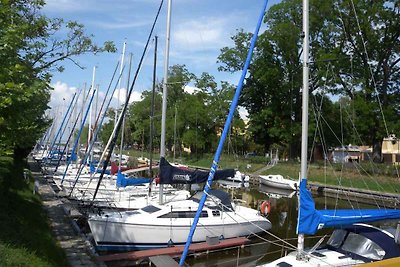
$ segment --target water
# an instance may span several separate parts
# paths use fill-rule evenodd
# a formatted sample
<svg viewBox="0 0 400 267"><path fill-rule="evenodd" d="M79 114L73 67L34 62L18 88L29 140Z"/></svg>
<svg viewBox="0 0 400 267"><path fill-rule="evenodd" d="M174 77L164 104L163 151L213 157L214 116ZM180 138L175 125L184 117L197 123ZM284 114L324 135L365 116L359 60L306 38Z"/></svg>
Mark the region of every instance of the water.
<svg viewBox="0 0 400 267"><path fill-rule="evenodd" d="M215 267L242 266L254 266L272 261L285 255L294 249L287 249L288 246L281 242L277 242L276 236L290 243L296 247L297 243L296 227L297 225L297 197L296 192L270 188L261 185L255 186L236 188L235 187L218 185L230 193L233 200L239 200L242 204L255 209L259 208L261 202L267 200L271 202L271 211L268 217L272 224L272 229L268 230L271 234L266 233L259 237L251 238L251 243L247 244L241 248L235 248L198 254L187 258L186 263L192 267L211 266ZM326 208L335 209L350 208L351 204L346 201L342 201L322 196L314 196L316 207L320 209ZM327 241L332 230L330 228L319 231L317 235L309 237L305 236L305 247L311 247L322 238Z"/></svg>

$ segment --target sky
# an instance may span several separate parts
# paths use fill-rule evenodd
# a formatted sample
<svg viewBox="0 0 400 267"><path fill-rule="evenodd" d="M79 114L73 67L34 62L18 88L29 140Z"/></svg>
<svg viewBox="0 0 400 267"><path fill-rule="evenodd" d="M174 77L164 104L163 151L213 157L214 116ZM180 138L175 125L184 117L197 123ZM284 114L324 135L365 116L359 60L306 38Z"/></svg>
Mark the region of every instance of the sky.
<svg viewBox="0 0 400 267"><path fill-rule="evenodd" d="M95 78L95 84L99 86L100 98L104 95L112 76L115 66L122 56L122 44L126 41L125 63L128 62L128 54L133 53L132 74L136 71L139 60L143 52L146 41L161 0L47 0L42 12L46 17L77 21L85 25L86 33L93 34L93 42L100 45L109 40L114 42L118 50L116 53L85 54L74 58L84 69L79 68L70 61L66 61L62 63L66 70L61 73L54 73L51 84L54 88L51 99L50 106L54 109L67 106L74 93L86 83L87 89L92 82L93 68L96 67ZM232 38L238 29L250 32L254 32L259 15L264 2L263 0L172 0L171 17L171 37L170 42L169 65L184 64L188 70L198 76L203 72L207 72L214 76L217 82L226 81L237 85L241 73L227 73L218 71L217 58L222 47L233 46ZM151 41L151 46L146 56L131 98L130 102L140 100L141 92L151 89L152 84L154 43ZM158 36L157 71L157 79L161 82L163 74L166 27L167 0L165 0L154 33ZM120 93L115 93L112 106L117 104L117 98L119 94L122 103L126 94L127 70L122 76ZM269 0L267 9L274 4L281 0ZM188 91L192 89L189 84Z"/></svg>

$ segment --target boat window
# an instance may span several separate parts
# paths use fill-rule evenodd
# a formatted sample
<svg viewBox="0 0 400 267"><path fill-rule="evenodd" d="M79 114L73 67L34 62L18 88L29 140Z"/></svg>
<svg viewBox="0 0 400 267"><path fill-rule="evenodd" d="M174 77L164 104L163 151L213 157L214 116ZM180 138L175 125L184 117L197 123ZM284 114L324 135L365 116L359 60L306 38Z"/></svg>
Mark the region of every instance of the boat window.
<svg viewBox="0 0 400 267"><path fill-rule="evenodd" d="M147 206L141 209L144 211L148 213L151 213L161 210L161 209L152 205L148 205L150 206Z"/></svg>
<svg viewBox="0 0 400 267"><path fill-rule="evenodd" d="M217 210L213 210L212 213L213 216L220 216L220 211Z"/></svg>
<svg viewBox="0 0 400 267"><path fill-rule="evenodd" d="M173 211L166 214L160 216L157 218L194 218L196 213L196 211ZM207 211L202 211L200 215L200 217L208 217L208 215Z"/></svg>
<svg viewBox="0 0 400 267"><path fill-rule="evenodd" d="M276 265L278 267L290 267L294 266L286 262L281 262Z"/></svg>
<svg viewBox="0 0 400 267"><path fill-rule="evenodd" d="M342 249L346 251L351 252L364 257L375 260L381 260L385 256L385 252L381 247L371 240L361 235L353 233L349 233L348 237L346 239L343 244Z"/></svg>
<svg viewBox="0 0 400 267"><path fill-rule="evenodd" d="M347 232L347 231L340 229L336 229L332 234L330 238L327 243L329 245L335 248L339 248L342 244Z"/></svg>

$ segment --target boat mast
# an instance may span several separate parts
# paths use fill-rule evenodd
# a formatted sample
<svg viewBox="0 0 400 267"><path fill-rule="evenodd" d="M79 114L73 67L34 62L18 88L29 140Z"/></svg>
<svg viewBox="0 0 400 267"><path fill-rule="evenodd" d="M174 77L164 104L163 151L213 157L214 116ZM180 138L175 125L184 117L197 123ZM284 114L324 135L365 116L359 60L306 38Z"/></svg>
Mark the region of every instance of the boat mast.
<svg viewBox="0 0 400 267"><path fill-rule="evenodd" d="M307 180L307 163L308 157L307 153L308 143L308 109L309 87L309 0L303 0L303 80L302 103L302 117L301 158L301 162L300 179L304 179ZM297 255L299 258L303 254L304 246L304 234L298 234L298 244L297 248L298 252ZM299 207L300 205L300 195L299 197ZM297 217L300 218L300 216Z"/></svg>
<svg viewBox="0 0 400 267"><path fill-rule="evenodd" d="M161 131L160 154L160 158L165 157L165 145L166 129L166 125L167 91L168 74L169 56L170 37L171 15L171 1L173 0L168 0L167 13L167 20L166 37L166 41L164 59L164 72L163 89L162 112L161 127ZM163 186L164 185L160 184L159 195L159 203L162 204L163 202Z"/></svg>
<svg viewBox="0 0 400 267"><path fill-rule="evenodd" d="M194 218L192 224L179 264L181 266L183 266L194 234L204 205L209 191L211 187L214 177L214 175L218 168L218 164L225 140L229 130L236 109L238 105L240 95L251 59L253 52L258 36L259 31L264 17L265 11L269 0L265 0L264 4L258 19L256 27L251 40L249 49L245 63L243 67L242 73L235 91L235 94L231 103L228 115L217 147L207 181L203 189L203 193L201 198Z"/></svg>
<svg viewBox="0 0 400 267"><path fill-rule="evenodd" d="M123 46L121 58L120 72L119 73L120 77L118 81L118 90L119 88L117 95L117 103L115 111L115 116L114 120L115 124L116 124L118 117L118 110L120 107L120 97L121 85L122 75L124 63L125 54L126 46L126 40L123 44Z"/></svg>
<svg viewBox="0 0 400 267"><path fill-rule="evenodd" d="M149 174L152 179L153 177L153 171L152 167L153 161L153 145L154 125L154 106L155 98L156 78L157 58L157 56L158 36L156 35L154 40L155 44L154 49L154 54L153 75L152 94L151 103L150 124L150 138L149 151L150 149L149 158ZM149 189L149 191L151 187L150 185Z"/></svg>
<svg viewBox="0 0 400 267"><path fill-rule="evenodd" d="M93 111L92 110L92 105L90 101L90 107L88 129L88 135L87 146L89 146L91 140L92 132L92 115ZM90 89L88 90L93 92L95 89L95 80L96 66L93 67L92 83ZM91 164L93 161L93 153L91 153L90 160Z"/></svg>

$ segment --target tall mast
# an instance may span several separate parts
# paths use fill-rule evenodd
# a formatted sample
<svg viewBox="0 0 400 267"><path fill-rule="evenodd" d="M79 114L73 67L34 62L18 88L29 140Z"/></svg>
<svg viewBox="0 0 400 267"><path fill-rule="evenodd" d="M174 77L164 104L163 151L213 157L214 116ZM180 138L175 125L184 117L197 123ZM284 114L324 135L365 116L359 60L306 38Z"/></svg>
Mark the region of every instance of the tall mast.
<svg viewBox="0 0 400 267"><path fill-rule="evenodd" d="M154 125L154 106L155 98L156 78L157 57L158 36L155 36L154 43L155 41L154 52L153 76L152 93L151 103L150 124L150 138L149 151L150 149L149 158L149 174L152 179L153 175L153 171L152 167L153 161L153 145Z"/></svg>
<svg viewBox="0 0 400 267"><path fill-rule="evenodd" d="M87 144L88 146L91 140L92 132L92 112L93 114L92 108L92 104L90 101L89 123L88 132L88 137ZM93 69L92 82L91 86L89 90L93 92L95 89L95 80L96 66L94 66ZM93 155L91 155L90 160L91 163L93 160Z"/></svg>
<svg viewBox="0 0 400 267"><path fill-rule="evenodd" d="M171 1L173 0L168 0L167 18L166 39L165 52L164 56L165 58L164 65L164 69L163 92L162 110L161 131L160 154L160 158L165 156L165 145L166 129L166 125L167 91L168 74L169 56L170 37L171 15ZM161 205L163 202L163 186L164 185L160 184L159 197L160 197L159 202Z"/></svg>
<svg viewBox="0 0 400 267"><path fill-rule="evenodd" d="M123 147L124 140L125 122L125 115L123 118L121 134L120 150L119 159L119 170L121 170L122 159ZM133 55L131 52L129 55L129 67L127 79L127 91L129 87L131 70L132 60ZM122 75L122 71L120 74L120 76ZM123 62L120 63L123 64ZM118 93L120 91L119 89ZM121 81L121 77L120 78Z"/></svg>
<svg viewBox="0 0 400 267"><path fill-rule="evenodd" d="M120 107L120 95L121 87L122 73L124 65L125 52L126 48L126 42L124 42L123 45L122 55L121 57L120 74L118 84L118 90L119 88L117 95L117 106L115 112L115 124L118 118L118 110Z"/></svg>
<svg viewBox="0 0 400 267"><path fill-rule="evenodd" d="M303 179L307 180L307 163L308 157L307 153L308 141L308 110L309 88L309 0L303 0L303 80L302 103L302 118L301 157L301 164L300 179ZM298 244L297 248L298 252L298 258L302 255L304 248L304 234L298 234ZM299 197L299 206L300 204L300 195ZM297 217L300 218L300 216Z"/></svg>

